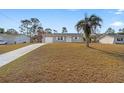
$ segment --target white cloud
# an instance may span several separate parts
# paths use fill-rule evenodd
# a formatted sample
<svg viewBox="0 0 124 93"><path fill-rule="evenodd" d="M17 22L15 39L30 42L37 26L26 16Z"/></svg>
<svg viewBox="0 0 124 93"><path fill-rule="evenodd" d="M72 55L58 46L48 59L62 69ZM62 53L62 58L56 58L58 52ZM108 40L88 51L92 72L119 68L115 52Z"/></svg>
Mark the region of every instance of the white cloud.
<svg viewBox="0 0 124 93"><path fill-rule="evenodd" d="M116 11L115 14L119 15L124 13L124 9L120 9Z"/></svg>
<svg viewBox="0 0 124 93"><path fill-rule="evenodd" d="M111 25L111 26L118 27L124 26L124 23L120 21L115 21L117 22L113 22Z"/></svg>
<svg viewBox="0 0 124 93"><path fill-rule="evenodd" d="M121 12L124 12L124 9L120 9L117 11Z"/></svg>
<svg viewBox="0 0 124 93"><path fill-rule="evenodd" d="M123 13L121 12L116 12L115 14L119 15Z"/></svg>

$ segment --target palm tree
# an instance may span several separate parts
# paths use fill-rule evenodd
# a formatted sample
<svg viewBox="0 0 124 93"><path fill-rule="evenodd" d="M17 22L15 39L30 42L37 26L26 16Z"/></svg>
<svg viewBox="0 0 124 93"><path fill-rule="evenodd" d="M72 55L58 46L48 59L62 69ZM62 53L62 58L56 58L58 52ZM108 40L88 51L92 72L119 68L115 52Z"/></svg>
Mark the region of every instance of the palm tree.
<svg viewBox="0 0 124 93"><path fill-rule="evenodd" d="M92 15L89 17L88 18L86 14L84 19L79 21L76 25L77 26L75 26L78 32L83 32L85 36L86 44L87 47L89 47L90 40L91 34L95 33L97 28L97 27L101 27L101 25L102 19L99 17L95 15Z"/></svg>

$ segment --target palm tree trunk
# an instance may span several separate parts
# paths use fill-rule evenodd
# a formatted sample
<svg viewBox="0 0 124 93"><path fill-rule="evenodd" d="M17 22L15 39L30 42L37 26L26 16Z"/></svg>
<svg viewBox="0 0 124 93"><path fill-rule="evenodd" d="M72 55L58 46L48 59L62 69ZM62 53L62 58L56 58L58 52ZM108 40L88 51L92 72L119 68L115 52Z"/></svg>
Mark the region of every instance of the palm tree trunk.
<svg viewBox="0 0 124 93"><path fill-rule="evenodd" d="M90 39L88 38L86 38L86 47L89 47Z"/></svg>

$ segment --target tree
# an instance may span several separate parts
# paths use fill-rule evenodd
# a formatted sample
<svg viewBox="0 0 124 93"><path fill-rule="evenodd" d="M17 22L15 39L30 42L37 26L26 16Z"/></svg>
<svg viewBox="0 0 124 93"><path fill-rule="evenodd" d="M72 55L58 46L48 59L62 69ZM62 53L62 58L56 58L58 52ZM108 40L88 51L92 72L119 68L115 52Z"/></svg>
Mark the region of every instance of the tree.
<svg viewBox="0 0 124 93"><path fill-rule="evenodd" d="M59 32L57 30L53 30L54 34L55 33Z"/></svg>
<svg viewBox="0 0 124 93"><path fill-rule="evenodd" d="M36 32L39 26L40 21L38 21L40 20L36 18L32 18L30 19L32 23L31 32L34 33Z"/></svg>
<svg viewBox="0 0 124 93"><path fill-rule="evenodd" d="M43 27L39 26L37 29L37 32L43 32L43 30L44 32Z"/></svg>
<svg viewBox="0 0 124 93"><path fill-rule="evenodd" d="M62 27L62 33L67 33L67 28L66 27Z"/></svg>
<svg viewBox="0 0 124 93"><path fill-rule="evenodd" d="M98 27L102 27L101 26L102 19L99 17L95 15L92 15L88 17L89 16L85 15L85 18L79 21L75 26L77 31L83 33L84 33L86 41L86 46L89 47L90 39L90 37L92 33L96 33L97 26Z"/></svg>
<svg viewBox="0 0 124 93"><path fill-rule="evenodd" d="M124 28L120 29L119 30L118 34L124 34Z"/></svg>
<svg viewBox="0 0 124 93"><path fill-rule="evenodd" d="M23 31L27 31L26 32L25 34L27 35L31 35L30 30L32 24L30 20L26 19L25 20L21 20L21 27L20 27Z"/></svg>
<svg viewBox="0 0 124 93"><path fill-rule="evenodd" d="M9 34L17 35L18 33L15 29L11 28L12 29L7 29L6 33Z"/></svg>
<svg viewBox="0 0 124 93"><path fill-rule="evenodd" d="M31 18L28 20L29 19L21 20L21 26L19 28L21 29L20 32L25 34L30 37L30 43L31 41L31 37L35 35L35 34L38 29L39 26L40 28L40 23L39 19L35 18Z"/></svg>
<svg viewBox="0 0 124 93"><path fill-rule="evenodd" d="M4 33L5 32L4 28L0 28L0 33Z"/></svg>
<svg viewBox="0 0 124 93"><path fill-rule="evenodd" d="M114 34L115 32L115 30L110 27L109 27L105 33L106 34Z"/></svg>
<svg viewBox="0 0 124 93"><path fill-rule="evenodd" d="M46 32L51 34L52 33L52 29L50 28L46 28L45 31Z"/></svg>
<svg viewBox="0 0 124 93"><path fill-rule="evenodd" d="M25 29L22 24L19 28L21 29L19 30L21 33L22 34L27 34L25 33Z"/></svg>

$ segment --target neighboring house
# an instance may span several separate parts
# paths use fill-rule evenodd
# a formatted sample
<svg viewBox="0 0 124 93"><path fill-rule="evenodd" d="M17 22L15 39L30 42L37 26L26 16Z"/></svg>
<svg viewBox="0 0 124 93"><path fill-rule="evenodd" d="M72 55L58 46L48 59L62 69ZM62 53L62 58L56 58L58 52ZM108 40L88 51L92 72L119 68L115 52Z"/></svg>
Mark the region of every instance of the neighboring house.
<svg viewBox="0 0 124 93"><path fill-rule="evenodd" d="M15 42L18 43L29 43L30 41L30 37L29 37L25 35L17 35L15 38Z"/></svg>
<svg viewBox="0 0 124 93"><path fill-rule="evenodd" d="M64 34L60 33L55 33L51 34L44 34L42 37L42 42L47 43L61 42L83 42L83 38L82 38L81 34L73 33L62 33Z"/></svg>
<svg viewBox="0 0 124 93"><path fill-rule="evenodd" d="M124 35L114 34L112 35L104 35L98 38L99 39L99 43L106 44L124 44Z"/></svg>
<svg viewBox="0 0 124 93"><path fill-rule="evenodd" d="M4 40L7 41L7 44L12 44L19 43L23 43L30 42L30 38L28 36L24 35L16 35L4 34L0 34L0 40Z"/></svg>

